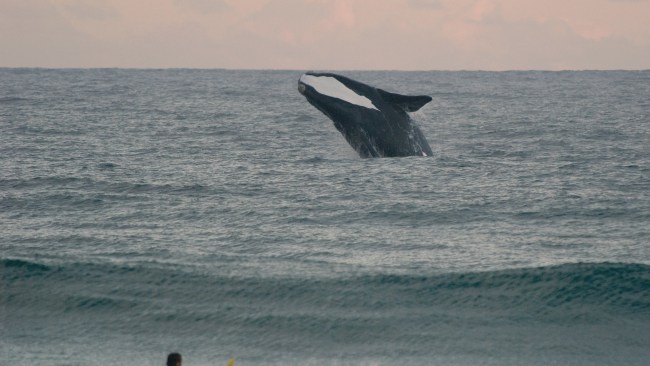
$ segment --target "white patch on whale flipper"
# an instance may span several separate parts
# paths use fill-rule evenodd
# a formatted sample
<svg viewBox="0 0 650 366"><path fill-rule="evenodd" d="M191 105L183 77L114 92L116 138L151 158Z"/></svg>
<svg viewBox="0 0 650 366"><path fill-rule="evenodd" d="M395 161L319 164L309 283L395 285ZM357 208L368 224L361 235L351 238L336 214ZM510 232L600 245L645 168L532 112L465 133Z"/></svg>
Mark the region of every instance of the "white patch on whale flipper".
<svg viewBox="0 0 650 366"><path fill-rule="evenodd" d="M372 102L371 100L364 96L359 95L347 87L335 78L328 76L315 76L306 74L301 76L300 81L301 82L314 88L318 93L342 100L352 104L358 105L366 108L379 110Z"/></svg>

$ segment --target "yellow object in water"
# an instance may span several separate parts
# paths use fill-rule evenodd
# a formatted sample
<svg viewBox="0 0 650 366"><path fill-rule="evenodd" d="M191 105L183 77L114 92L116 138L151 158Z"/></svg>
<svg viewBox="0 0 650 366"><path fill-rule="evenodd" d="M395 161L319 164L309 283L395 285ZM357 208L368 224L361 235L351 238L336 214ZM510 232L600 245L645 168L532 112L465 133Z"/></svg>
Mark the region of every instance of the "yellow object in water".
<svg viewBox="0 0 650 366"><path fill-rule="evenodd" d="M228 363L227 366L233 366L235 362L235 357L232 357Z"/></svg>

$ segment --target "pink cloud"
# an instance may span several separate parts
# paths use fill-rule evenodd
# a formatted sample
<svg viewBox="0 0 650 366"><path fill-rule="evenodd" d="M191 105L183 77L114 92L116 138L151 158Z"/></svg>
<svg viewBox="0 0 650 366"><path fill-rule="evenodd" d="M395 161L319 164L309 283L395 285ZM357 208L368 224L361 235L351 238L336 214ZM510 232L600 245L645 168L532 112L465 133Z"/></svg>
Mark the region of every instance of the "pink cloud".
<svg viewBox="0 0 650 366"><path fill-rule="evenodd" d="M544 2L524 0L138 0L3 0L0 4L0 47L3 51L0 66L71 66L291 68L432 69L629 68L650 68L650 1L612 0L551 0Z"/></svg>
<svg viewBox="0 0 650 366"><path fill-rule="evenodd" d="M334 16L336 23L340 24L349 28L354 26L356 24L354 11L350 5L350 1L346 0L336 0L334 4Z"/></svg>

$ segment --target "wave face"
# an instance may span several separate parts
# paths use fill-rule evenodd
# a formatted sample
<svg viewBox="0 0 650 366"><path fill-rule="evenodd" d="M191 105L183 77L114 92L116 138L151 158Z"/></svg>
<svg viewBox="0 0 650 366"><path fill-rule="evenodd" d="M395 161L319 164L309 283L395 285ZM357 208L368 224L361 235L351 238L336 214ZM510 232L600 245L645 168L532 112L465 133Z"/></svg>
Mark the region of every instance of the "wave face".
<svg viewBox="0 0 650 366"><path fill-rule="evenodd" d="M527 72L342 72L346 76L397 94L430 95L434 100L412 115L433 149L432 157L360 159L328 119L304 101L295 88L302 71L180 70L57 70L0 68L0 365L33 366L130 364L161 365L168 352L180 351L189 365L225 364L234 355L239 365L647 365L649 335L648 286L650 201L650 71Z"/></svg>
<svg viewBox="0 0 650 366"><path fill-rule="evenodd" d="M170 266L154 265L136 267L77 263L60 266L20 260L2 260L5 310L14 315L5 324L5 329L29 334L29 329L48 329L63 339L82 332L104 333L109 344L120 343L126 334L162 347L173 339L191 354L218 338L218 349L244 353L252 363L311 361L318 363L343 362L389 362L400 359L416 363L436 362L465 364L479 362L542 364L550 360L573 363L569 350L580 350L579 364L602 361L602 357L632 363L647 359L649 352L643 341L650 336L650 266L640 264L586 263L485 272L452 273L424 276L402 275L367 275L326 278L256 277L230 277ZM612 348L628 350L624 359L609 352Z"/></svg>

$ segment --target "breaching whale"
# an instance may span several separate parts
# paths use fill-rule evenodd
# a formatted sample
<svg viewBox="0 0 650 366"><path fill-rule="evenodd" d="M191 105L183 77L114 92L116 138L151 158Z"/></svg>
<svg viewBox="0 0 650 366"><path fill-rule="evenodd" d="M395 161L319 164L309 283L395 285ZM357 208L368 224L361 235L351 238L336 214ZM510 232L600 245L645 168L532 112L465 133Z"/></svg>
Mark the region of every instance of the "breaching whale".
<svg viewBox="0 0 650 366"><path fill-rule="evenodd" d="M391 93L336 74L307 72L301 76L298 83L298 91L315 107L331 119L338 130L357 153L362 157L432 156L433 152L420 129L407 113L416 111L433 99L428 95L410 96Z"/></svg>

